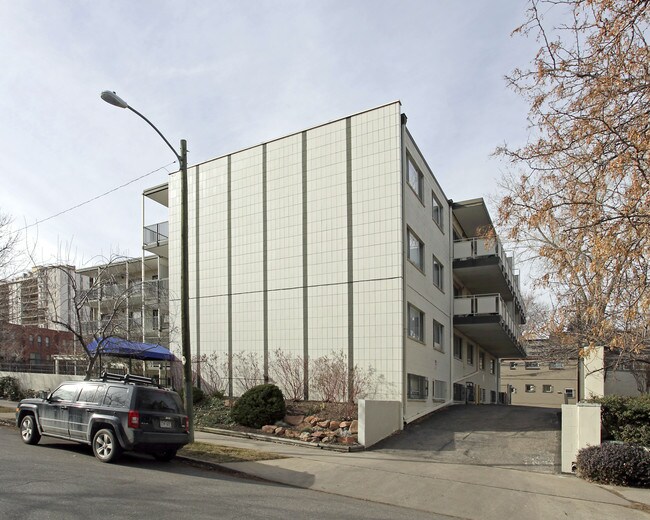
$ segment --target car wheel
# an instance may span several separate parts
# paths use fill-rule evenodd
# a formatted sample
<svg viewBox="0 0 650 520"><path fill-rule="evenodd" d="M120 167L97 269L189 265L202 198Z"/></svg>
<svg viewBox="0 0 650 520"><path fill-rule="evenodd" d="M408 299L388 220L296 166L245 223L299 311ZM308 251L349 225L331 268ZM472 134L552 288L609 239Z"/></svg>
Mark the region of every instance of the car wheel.
<svg viewBox="0 0 650 520"><path fill-rule="evenodd" d="M111 463L117 460L121 454L122 450L120 445L114 433L111 429L101 429L94 435L92 444L94 455L102 462Z"/></svg>
<svg viewBox="0 0 650 520"><path fill-rule="evenodd" d="M153 455L156 460L160 461L167 462L171 460L176 456L177 451L178 450L174 448L170 448L154 453Z"/></svg>
<svg viewBox="0 0 650 520"><path fill-rule="evenodd" d="M37 444L40 440L41 436L38 430L35 419L33 415L25 415L22 420L20 424L20 431L23 442L27 444L33 445Z"/></svg>

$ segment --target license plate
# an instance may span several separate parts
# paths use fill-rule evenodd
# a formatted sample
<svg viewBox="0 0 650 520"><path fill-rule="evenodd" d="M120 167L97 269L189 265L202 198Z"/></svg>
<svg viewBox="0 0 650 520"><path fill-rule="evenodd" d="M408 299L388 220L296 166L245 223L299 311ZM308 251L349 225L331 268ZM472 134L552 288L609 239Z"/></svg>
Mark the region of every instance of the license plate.
<svg viewBox="0 0 650 520"><path fill-rule="evenodd" d="M170 420L160 420L160 427L163 428L172 428L172 421Z"/></svg>

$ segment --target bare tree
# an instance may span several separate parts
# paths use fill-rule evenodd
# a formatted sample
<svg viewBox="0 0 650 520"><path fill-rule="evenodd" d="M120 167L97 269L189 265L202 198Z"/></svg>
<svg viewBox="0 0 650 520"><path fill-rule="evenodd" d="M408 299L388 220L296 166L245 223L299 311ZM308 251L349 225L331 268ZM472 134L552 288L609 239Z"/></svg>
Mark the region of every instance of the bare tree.
<svg viewBox="0 0 650 520"><path fill-rule="evenodd" d="M541 46L530 69L516 69L507 79L511 87L529 102L530 142L519 148L504 146L496 151L512 165L501 184L504 194L500 202L498 222L505 229L508 237L524 247L538 260L541 274L537 283L554 295L553 333L565 344L583 347L607 346L619 353L640 352L647 348L650 311L650 126L647 121L650 110L649 52L647 38L650 27L650 2L646 0L530 0L527 21L514 33L537 37ZM544 16L560 21L552 28Z"/></svg>
<svg viewBox="0 0 650 520"><path fill-rule="evenodd" d="M228 385L228 363L226 359L222 359L214 352L208 355L203 353L201 356L195 356L193 361L195 366L200 367L201 388L209 395L213 395L218 393L226 395ZM200 374L197 369L194 374Z"/></svg>
<svg viewBox="0 0 650 520"><path fill-rule="evenodd" d="M299 401L304 398L304 364L303 357L287 353L280 349L276 349L270 363L270 370L273 376L272 378L279 386L288 400Z"/></svg>
<svg viewBox="0 0 650 520"><path fill-rule="evenodd" d="M237 386L240 394L264 382L263 372L260 363L260 355L255 352L248 352L240 351L232 355L232 369L233 379Z"/></svg>
<svg viewBox="0 0 650 520"><path fill-rule="evenodd" d="M7 215L0 212L0 279L4 279L8 276L8 272L16 257L16 249L20 234L16 233L11 229L12 219Z"/></svg>
<svg viewBox="0 0 650 520"><path fill-rule="evenodd" d="M122 263L124 259L114 256L106 263L98 267L93 277L81 277L72 266L54 266L49 269L60 275L46 285L51 315L51 322L72 333L77 345L86 359L86 379L92 377L97 361L105 351L108 341L112 338L127 339L131 336L142 338L142 322L134 322L127 313L129 298L142 291L141 282L128 285L116 275L115 265Z"/></svg>

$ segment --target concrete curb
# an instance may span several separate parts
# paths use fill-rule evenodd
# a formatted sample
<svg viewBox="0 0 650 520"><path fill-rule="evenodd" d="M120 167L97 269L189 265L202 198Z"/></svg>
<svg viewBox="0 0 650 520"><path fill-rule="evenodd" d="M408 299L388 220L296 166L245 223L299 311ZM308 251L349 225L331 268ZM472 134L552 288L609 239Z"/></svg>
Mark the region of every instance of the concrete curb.
<svg viewBox="0 0 650 520"><path fill-rule="evenodd" d="M292 439L277 437L273 437L268 435L222 429L216 428L204 427L202 428L197 428L197 431L214 434L239 438L244 438L261 441L275 443L333 451L345 453L365 451L365 447L361 445L343 446L333 444L317 443L313 443Z"/></svg>

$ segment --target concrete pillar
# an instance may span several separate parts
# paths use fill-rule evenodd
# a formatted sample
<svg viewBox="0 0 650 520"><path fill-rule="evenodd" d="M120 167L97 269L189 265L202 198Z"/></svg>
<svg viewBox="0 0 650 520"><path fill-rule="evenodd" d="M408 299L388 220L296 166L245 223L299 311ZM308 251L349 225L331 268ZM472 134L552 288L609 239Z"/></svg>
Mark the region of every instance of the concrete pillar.
<svg viewBox="0 0 650 520"><path fill-rule="evenodd" d="M601 444L601 404L583 403L575 405L562 405L562 421L561 470L565 473L572 473L575 469L574 464L579 450L585 447Z"/></svg>

